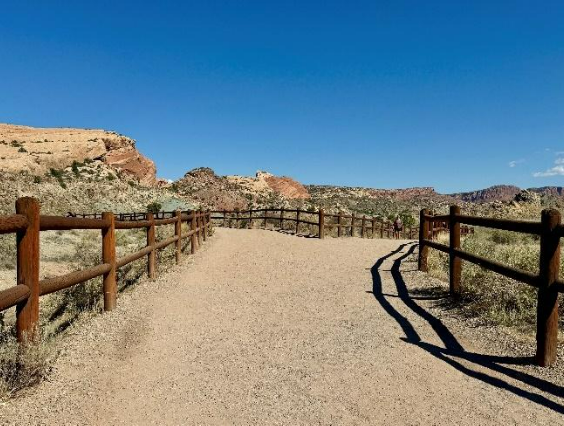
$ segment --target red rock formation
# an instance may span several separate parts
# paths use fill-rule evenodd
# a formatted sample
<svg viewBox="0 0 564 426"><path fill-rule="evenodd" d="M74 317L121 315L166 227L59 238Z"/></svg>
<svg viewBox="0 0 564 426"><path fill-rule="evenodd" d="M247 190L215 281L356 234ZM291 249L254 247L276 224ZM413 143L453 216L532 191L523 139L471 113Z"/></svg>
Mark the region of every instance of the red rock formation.
<svg viewBox="0 0 564 426"><path fill-rule="evenodd" d="M156 173L156 167L153 161L144 156L135 149L134 145L130 145L128 146L107 151L103 159L107 164L138 180L140 184L148 186L153 186L157 184Z"/></svg>
<svg viewBox="0 0 564 426"><path fill-rule="evenodd" d="M277 193L288 199L307 199L312 198L304 185L289 177L284 176L282 177L278 177L268 173L262 172L257 172L257 179L259 180L263 179L272 190Z"/></svg>

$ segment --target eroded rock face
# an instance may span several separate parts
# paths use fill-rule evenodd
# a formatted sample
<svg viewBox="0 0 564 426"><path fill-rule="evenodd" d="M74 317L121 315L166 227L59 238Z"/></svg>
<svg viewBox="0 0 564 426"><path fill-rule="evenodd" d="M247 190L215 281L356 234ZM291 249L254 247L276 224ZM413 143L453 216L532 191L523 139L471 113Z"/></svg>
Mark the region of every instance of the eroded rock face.
<svg viewBox="0 0 564 426"><path fill-rule="evenodd" d="M0 124L0 163L2 170L10 172L28 171L33 174L41 175L52 169L62 169L71 165L74 161L81 162L86 160L100 159L116 170L121 172L144 185L151 186L156 184L156 168L153 162L144 156L136 149L134 140L118 133L95 129L57 128L38 128L7 124Z"/></svg>
<svg viewBox="0 0 564 426"><path fill-rule="evenodd" d="M257 180L261 181L262 180L275 192L288 199L307 199L311 198L309 192L304 185L289 177L284 176L278 177L266 172L259 171L256 175Z"/></svg>
<svg viewBox="0 0 564 426"><path fill-rule="evenodd" d="M151 186L156 185L156 167L153 161L145 157L136 150L134 146L128 146L123 148L108 150L104 157L105 162L112 167L122 171L126 174L138 180L141 185Z"/></svg>

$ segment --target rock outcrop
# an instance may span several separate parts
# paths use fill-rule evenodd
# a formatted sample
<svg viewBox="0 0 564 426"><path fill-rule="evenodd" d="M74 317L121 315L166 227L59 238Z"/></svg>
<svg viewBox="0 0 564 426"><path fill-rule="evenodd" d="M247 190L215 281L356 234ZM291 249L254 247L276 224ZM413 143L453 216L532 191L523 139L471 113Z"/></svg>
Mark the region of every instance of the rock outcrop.
<svg viewBox="0 0 564 426"><path fill-rule="evenodd" d="M278 177L266 172L259 171L256 175L256 180L266 182L269 188L275 192L288 199L307 199L311 198L309 192L304 185L289 177L284 176Z"/></svg>
<svg viewBox="0 0 564 426"><path fill-rule="evenodd" d="M71 165L75 161L80 163L89 160L100 159L117 171L145 186L152 186L156 184L156 168L154 162L142 155L136 148L134 140L114 132L96 129L58 128L38 128L7 124L0 124L0 163L2 170L10 172L26 171L32 174L39 175L44 174L51 169L62 169Z"/></svg>

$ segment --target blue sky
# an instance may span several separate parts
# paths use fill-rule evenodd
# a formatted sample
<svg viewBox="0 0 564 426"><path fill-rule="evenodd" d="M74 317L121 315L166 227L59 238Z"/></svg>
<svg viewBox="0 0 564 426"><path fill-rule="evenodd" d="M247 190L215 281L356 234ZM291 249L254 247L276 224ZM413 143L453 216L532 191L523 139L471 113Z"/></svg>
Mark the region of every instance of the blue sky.
<svg viewBox="0 0 564 426"><path fill-rule="evenodd" d="M442 192L469 190L502 183L523 186L564 185L564 1L341 1L134 1L52 1L3 1L0 17L0 122L38 126L64 126L111 129L135 138L141 151L156 162L159 176L176 179L192 168L207 165L221 174L252 174L259 169L293 177L303 182L386 188L432 186Z"/></svg>

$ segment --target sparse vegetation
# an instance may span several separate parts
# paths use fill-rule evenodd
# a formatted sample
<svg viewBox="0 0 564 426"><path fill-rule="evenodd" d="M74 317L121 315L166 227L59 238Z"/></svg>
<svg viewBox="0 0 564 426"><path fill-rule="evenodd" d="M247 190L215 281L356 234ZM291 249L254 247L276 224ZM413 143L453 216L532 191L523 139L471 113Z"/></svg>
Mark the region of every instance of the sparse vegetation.
<svg viewBox="0 0 564 426"><path fill-rule="evenodd" d="M537 289L515 281L467 262L463 262L462 275L462 281L464 293L459 303L462 312L469 316L481 318L485 323L490 324L516 327L523 330L532 330L536 322ZM477 228L475 234L463 238L462 249L483 257L517 268L538 274L539 256L539 244L538 237L497 230L489 230ZM448 254L431 249L428 264L430 274L443 280L448 280L449 266ZM448 245L448 235L439 236L439 241ZM564 304L561 299L559 312L564 313ZM564 276L564 269L562 265L560 275Z"/></svg>
<svg viewBox="0 0 564 426"><path fill-rule="evenodd" d="M23 146L19 148L18 151L18 152L22 153L26 153L28 152Z"/></svg>
<svg viewBox="0 0 564 426"><path fill-rule="evenodd" d="M56 357L56 352L54 347L51 343L41 339L35 343L22 346L18 344L13 336L2 329L2 317L0 317L0 401L5 400L21 390L40 382L48 375L52 368L53 362Z"/></svg>

